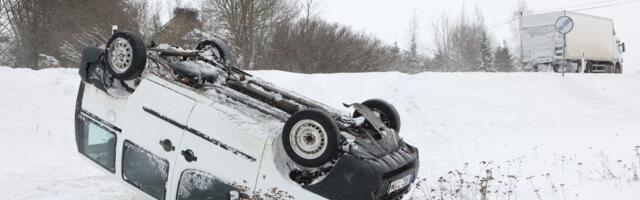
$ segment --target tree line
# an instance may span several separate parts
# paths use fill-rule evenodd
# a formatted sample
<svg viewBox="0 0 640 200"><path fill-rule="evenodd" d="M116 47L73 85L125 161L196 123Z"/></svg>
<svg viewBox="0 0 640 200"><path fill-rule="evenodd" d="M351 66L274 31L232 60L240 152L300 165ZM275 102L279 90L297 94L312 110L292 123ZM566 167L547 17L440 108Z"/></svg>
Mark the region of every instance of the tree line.
<svg viewBox="0 0 640 200"><path fill-rule="evenodd" d="M477 10L470 15L464 9L455 17L445 16L432 22L431 47L425 53L418 48L419 38L417 16L410 21L409 39L406 49L400 48L398 43L388 44L368 34L355 31L345 25L328 22L317 15L315 0L200 0L198 16L203 25L197 30L184 36L175 36L177 41L184 41L177 46L190 47L198 40L214 36L226 42L233 56L233 64L243 69L258 70L282 70L307 73L363 72L378 71L399 71L409 73L417 73L427 71L465 72L482 71L486 72L513 71L516 60L506 42L496 45L489 32L482 16ZM159 5L142 0L0 0L0 65L26 67L37 69L59 66L78 66L81 49L87 46L101 45L110 37L112 25L118 25L121 30L137 31L148 38L161 28ZM44 62L54 59L59 63Z"/></svg>

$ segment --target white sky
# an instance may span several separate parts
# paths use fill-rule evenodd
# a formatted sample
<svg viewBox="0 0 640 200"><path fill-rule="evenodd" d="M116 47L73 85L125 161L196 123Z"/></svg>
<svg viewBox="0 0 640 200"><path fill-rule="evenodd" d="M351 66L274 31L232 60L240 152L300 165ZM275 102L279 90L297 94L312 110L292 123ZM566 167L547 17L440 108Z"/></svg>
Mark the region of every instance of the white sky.
<svg viewBox="0 0 640 200"><path fill-rule="evenodd" d="M477 6L483 14L488 25L492 25L509 17L517 5L518 0L447 0L441 1L431 0L319 0L317 9L321 17L330 21L348 25L358 31L362 31L375 36L390 44L397 41L402 48L407 41L409 23L415 9L418 17L420 28L420 49L426 53L430 48L431 23L445 14L457 16L465 5L468 11L474 10ZM640 71L640 45L633 44L640 44L640 28L635 21L640 19L640 0L632 3L616 6L580 11L582 13L595 15L613 19L620 39L627 44L627 51L624 55L625 61L625 73L635 73ZM605 1L614 2L630 2L635 0L530 0L526 2L533 11L540 11ZM508 24L491 30L497 40L509 40L511 36L510 25Z"/></svg>

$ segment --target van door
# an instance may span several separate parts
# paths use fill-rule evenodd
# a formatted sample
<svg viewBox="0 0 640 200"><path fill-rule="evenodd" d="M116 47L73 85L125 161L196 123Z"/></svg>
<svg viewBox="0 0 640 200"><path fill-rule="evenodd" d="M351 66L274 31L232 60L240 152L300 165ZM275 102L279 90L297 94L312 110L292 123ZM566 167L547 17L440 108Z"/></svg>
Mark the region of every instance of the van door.
<svg viewBox="0 0 640 200"><path fill-rule="evenodd" d="M123 180L154 198L162 200L169 198L168 193L173 178L172 176L177 156L180 155L180 145L188 118L195 104L195 100L161 84L162 80L145 79L132 95L128 99L125 117L126 124L123 128L123 138L121 167Z"/></svg>
<svg viewBox="0 0 640 200"><path fill-rule="evenodd" d="M120 159L118 150L121 146L122 133L121 135L122 121L110 116L116 116L116 113L121 113L125 109L126 101L121 99L115 99L92 85L81 82L76 101L75 128L75 134L77 149L84 157L88 159L101 168L115 175L120 172L118 171L116 165Z"/></svg>
<svg viewBox="0 0 640 200"><path fill-rule="evenodd" d="M174 197L181 200L190 199L229 199L238 195L252 193L256 183L257 174L259 170L262 153L266 140L259 139L246 132L246 126L252 126L250 119L241 118L242 114L234 109L225 109L224 105L213 103L215 105L202 104L198 103L195 107L189 120L176 164L176 170L173 175L176 179L172 190L176 191ZM193 184L198 184L196 188Z"/></svg>

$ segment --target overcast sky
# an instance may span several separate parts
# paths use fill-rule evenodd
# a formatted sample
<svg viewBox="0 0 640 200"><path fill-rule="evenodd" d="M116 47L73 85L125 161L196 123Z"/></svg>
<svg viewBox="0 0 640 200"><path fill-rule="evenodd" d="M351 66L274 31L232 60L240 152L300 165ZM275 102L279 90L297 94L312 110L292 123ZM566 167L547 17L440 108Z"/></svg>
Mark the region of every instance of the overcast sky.
<svg viewBox="0 0 640 200"><path fill-rule="evenodd" d="M420 25L420 49L426 53L431 47L430 39L432 22L445 14L456 16L460 13L464 4L469 12L478 7L484 16L488 26L494 25L510 17L517 4L518 0L447 0L443 1L433 0L319 0L317 9L320 16L330 21L348 25L359 31L363 31L377 37L390 44L397 41L401 47L406 46L409 23L415 9ZM627 44L627 52L624 56L625 60L625 73L640 71L640 27L637 22L640 18L640 0L530 0L526 2L532 10L538 12L563 8L578 9L588 7L594 7L611 5L621 3L620 5L580 11L582 13L600 16L613 19L619 38ZM511 39L510 25L506 24L490 30L498 41ZM576 7L576 5L592 4L588 6Z"/></svg>

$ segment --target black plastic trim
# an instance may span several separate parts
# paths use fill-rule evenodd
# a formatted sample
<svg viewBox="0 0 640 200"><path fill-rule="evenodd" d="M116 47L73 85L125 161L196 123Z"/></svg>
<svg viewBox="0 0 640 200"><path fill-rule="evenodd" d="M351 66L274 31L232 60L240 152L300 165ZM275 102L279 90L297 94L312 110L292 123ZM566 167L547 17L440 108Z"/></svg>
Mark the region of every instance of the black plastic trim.
<svg viewBox="0 0 640 200"><path fill-rule="evenodd" d="M122 131L123 130L114 125L109 123L95 115L83 109L81 109L81 114L78 116L83 119L84 119L88 118L94 121L98 122L98 124L97 125L103 128L107 129L107 131L109 131L115 134L116 133L121 133Z"/></svg>
<svg viewBox="0 0 640 200"><path fill-rule="evenodd" d="M342 200L349 200L354 199L365 200L369 199L374 200L379 200L398 199L407 192L410 185L388 194L389 186L391 182L410 175L413 176L412 184L415 181L419 167L419 154L417 150L404 142L400 149L382 157L374 159L364 159L350 153L344 154L325 179L318 183L312 185L302 186L305 189L329 199Z"/></svg>
<svg viewBox="0 0 640 200"><path fill-rule="evenodd" d="M83 138L83 134L82 132L84 128L83 120L81 118L82 104L84 95L85 85L85 84L82 80L79 85L79 88L76 101L75 110L74 120L75 126L75 136L77 148L79 152L85 151L81 143L81 138Z"/></svg>

